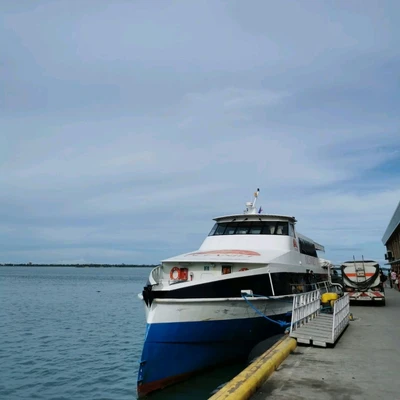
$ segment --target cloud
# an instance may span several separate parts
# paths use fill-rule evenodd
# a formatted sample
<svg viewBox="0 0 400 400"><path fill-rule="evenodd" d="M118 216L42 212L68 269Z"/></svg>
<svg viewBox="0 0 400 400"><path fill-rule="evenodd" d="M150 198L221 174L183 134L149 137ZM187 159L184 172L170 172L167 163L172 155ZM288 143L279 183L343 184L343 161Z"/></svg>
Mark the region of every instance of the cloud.
<svg viewBox="0 0 400 400"><path fill-rule="evenodd" d="M0 94L0 260L11 262L73 260L88 262L120 262L155 263L164 258L198 248L217 215L241 212L257 186L261 189L260 201L266 212L296 215L299 231L326 245L326 257L339 262L357 251L380 260L384 252L380 240L399 199L400 134L398 113L400 98L396 85L400 59L397 43L399 6L394 2L354 2L339 7L328 4L266 4L261 0L245 6L240 2L162 3L116 1L106 6L100 2L49 2L42 0L34 5L2 2L0 80L3 89Z"/></svg>

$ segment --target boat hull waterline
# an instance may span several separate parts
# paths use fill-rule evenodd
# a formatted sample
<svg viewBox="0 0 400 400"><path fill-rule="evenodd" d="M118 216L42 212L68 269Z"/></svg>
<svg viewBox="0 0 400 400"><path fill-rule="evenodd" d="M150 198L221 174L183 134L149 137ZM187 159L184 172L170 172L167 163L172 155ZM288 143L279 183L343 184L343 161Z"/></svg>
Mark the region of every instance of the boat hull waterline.
<svg viewBox="0 0 400 400"><path fill-rule="evenodd" d="M138 377L138 396L142 397L149 393L186 379L190 376L202 371L207 370L231 361L246 360L253 347L269 337L284 332L285 328L281 325L259 316L246 304L248 317L213 320L153 323L147 325L145 339ZM290 322L290 310L280 314L273 313L268 316L271 320ZM245 308L237 307L245 312ZM222 313L227 312L223 308Z"/></svg>

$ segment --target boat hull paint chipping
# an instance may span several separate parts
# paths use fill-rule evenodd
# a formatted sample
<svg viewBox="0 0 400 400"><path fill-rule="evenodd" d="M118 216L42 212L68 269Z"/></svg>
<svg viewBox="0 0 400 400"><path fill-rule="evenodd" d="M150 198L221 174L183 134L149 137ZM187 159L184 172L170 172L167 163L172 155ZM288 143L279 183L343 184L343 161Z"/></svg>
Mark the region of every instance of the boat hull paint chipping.
<svg viewBox="0 0 400 400"><path fill-rule="evenodd" d="M286 337L279 341L239 374L229 382L225 386L212 396L208 400L246 400L250 398L270 375L271 375L296 347L297 343L295 339L288 337Z"/></svg>
<svg viewBox="0 0 400 400"><path fill-rule="evenodd" d="M249 318L227 320L177 323L157 323L148 325L142 355L138 379L138 396L142 397L151 392L181 381L194 374L234 360L245 360L253 347L261 341L269 337L283 332L284 328L261 317ZM271 316L272 319L278 320L291 319L283 314Z"/></svg>

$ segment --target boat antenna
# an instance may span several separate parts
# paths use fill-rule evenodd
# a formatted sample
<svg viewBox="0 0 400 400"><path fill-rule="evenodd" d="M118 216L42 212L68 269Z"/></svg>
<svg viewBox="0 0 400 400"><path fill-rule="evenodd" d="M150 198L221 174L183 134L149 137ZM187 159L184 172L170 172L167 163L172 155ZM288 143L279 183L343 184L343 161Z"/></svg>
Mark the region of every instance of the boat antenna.
<svg viewBox="0 0 400 400"><path fill-rule="evenodd" d="M243 212L246 214L256 214L257 212L255 206L257 198L258 198L259 192L260 191L258 187L257 190L254 194L254 198L253 202L247 202L246 205L246 210Z"/></svg>
<svg viewBox="0 0 400 400"><path fill-rule="evenodd" d="M259 188L257 188L257 190L254 194L253 207L255 207L256 201L258 197L259 193Z"/></svg>

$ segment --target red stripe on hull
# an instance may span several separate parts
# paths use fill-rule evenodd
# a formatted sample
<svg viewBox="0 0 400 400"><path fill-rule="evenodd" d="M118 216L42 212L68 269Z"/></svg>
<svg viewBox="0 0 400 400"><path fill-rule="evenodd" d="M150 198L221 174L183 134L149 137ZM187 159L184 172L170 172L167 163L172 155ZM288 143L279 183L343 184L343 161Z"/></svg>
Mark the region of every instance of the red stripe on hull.
<svg viewBox="0 0 400 400"><path fill-rule="evenodd" d="M137 388L137 392L138 398L142 398L147 395L151 393L165 388L184 381L195 376L217 368L226 366L232 364L232 360L217 363L214 365L199 369L186 373L181 374L151 382L142 384L138 383Z"/></svg>
<svg viewBox="0 0 400 400"><path fill-rule="evenodd" d="M194 371L182 374L147 383L143 384L138 384L137 388L137 392L139 399L157 390L163 389L168 386L172 385L185 380L198 373L200 371Z"/></svg>

